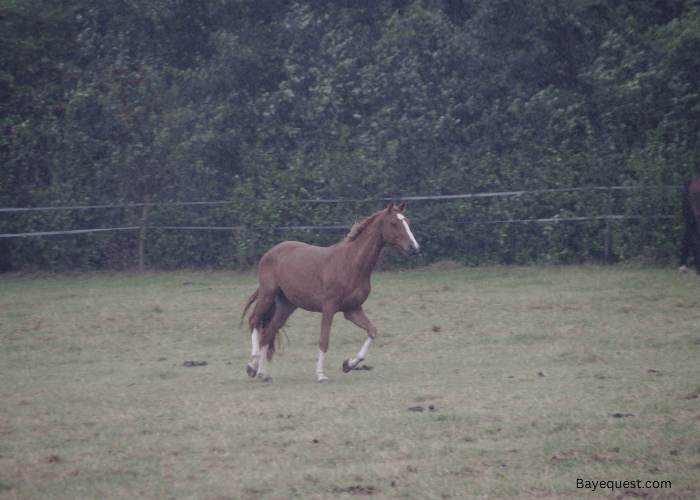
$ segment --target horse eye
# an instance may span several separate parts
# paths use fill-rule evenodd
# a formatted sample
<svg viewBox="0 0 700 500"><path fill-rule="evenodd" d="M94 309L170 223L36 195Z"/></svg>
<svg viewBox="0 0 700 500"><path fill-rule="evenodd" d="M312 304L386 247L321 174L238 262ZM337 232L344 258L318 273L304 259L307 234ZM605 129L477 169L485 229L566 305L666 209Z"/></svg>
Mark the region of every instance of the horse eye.
<svg viewBox="0 0 700 500"><path fill-rule="evenodd" d="M392 228L393 227L397 227L397 223L391 223Z"/></svg>

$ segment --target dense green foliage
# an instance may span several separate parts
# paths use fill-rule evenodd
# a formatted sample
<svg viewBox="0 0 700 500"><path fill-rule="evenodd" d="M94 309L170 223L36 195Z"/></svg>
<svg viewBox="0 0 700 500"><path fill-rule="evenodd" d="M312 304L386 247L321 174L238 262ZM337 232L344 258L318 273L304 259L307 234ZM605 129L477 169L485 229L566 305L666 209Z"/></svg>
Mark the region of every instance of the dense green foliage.
<svg viewBox="0 0 700 500"><path fill-rule="evenodd" d="M378 199L521 190L608 186L640 186L632 191L584 191L456 201L410 203L408 214L425 251L416 264L447 257L467 263L571 262L602 258L606 222L487 224L478 221L584 216L680 214L678 190L647 187L678 184L698 170L700 151L700 3L692 0L450 0L351 2L260 0L34 1L8 0L0 4L0 207L119 205L122 209L13 212L0 213L0 234L107 227L237 226L239 231L192 231L157 229L29 238L0 238L1 269L55 269L121 267L135 263L139 238L144 238L150 266L248 266L275 243L287 237L327 245L343 237L342 231L274 231L278 226L347 225L381 207ZM609 256L614 261L644 254L663 259L674 254L682 221L641 218L615 222ZM145 219L141 203L232 201L230 205L183 207L152 205ZM369 200L350 204L303 204L312 199Z"/></svg>

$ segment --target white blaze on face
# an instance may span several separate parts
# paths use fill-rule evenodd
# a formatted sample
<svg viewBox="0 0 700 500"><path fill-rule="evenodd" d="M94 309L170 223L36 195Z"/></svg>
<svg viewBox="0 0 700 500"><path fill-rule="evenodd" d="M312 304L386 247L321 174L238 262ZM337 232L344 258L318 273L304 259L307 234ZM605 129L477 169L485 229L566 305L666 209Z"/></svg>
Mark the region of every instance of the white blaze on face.
<svg viewBox="0 0 700 500"><path fill-rule="evenodd" d="M419 248L419 245L416 240L411 231L410 230L409 226L405 219L405 217L401 214L397 214L398 219L402 222L416 250L420 249Z"/></svg>

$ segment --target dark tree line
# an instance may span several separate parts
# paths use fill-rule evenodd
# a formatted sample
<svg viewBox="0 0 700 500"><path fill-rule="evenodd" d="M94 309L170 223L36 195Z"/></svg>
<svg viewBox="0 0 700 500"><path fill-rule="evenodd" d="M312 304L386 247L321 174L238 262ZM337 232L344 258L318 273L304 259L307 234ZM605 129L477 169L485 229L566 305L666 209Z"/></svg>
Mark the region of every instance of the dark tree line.
<svg viewBox="0 0 700 500"><path fill-rule="evenodd" d="M609 258L615 261L643 255L666 259L674 255L682 221L646 219L649 215L680 214L680 192L648 186L677 185L700 169L700 2L693 0L382 0L372 1L207 0L34 1L4 0L0 5L0 207L120 205L120 209L0 213L0 234L120 226L237 226L234 232L150 230L64 236L0 239L2 270L118 267L135 263L139 238L146 238L147 263L158 267L251 265L267 249L285 237L329 245L343 236L343 232L283 232L273 227L301 225L346 225L380 208L373 200L396 197L581 187L640 186L625 192L592 190L501 198L409 203L409 213L425 252L418 264L445 257L468 263L574 262L603 258L605 221L540 224L482 224L475 221L623 214L643 217L614 223ZM230 205L191 208L155 205L145 211L136 203L230 200ZM369 200L350 204L308 204L309 199Z"/></svg>

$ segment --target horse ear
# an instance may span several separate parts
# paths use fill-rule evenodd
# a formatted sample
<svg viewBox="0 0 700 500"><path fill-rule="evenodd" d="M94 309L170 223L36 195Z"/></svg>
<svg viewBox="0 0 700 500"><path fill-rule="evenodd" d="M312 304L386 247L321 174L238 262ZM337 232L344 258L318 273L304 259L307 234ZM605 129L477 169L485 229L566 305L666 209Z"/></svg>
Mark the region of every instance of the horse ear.
<svg viewBox="0 0 700 500"><path fill-rule="evenodd" d="M403 212L405 209L406 204L406 200L405 200L397 207L399 211L399 212Z"/></svg>
<svg viewBox="0 0 700 500"><path fill-rule="evenodd" d="M388 213L391 213L394 207L394 200L392 200L389 205L388 209L387 210Z"/></svg>

